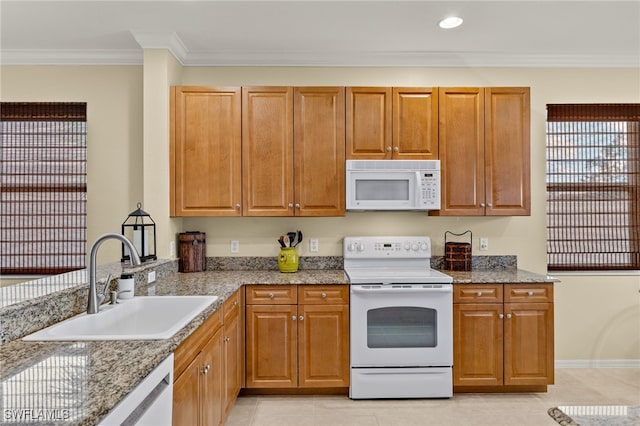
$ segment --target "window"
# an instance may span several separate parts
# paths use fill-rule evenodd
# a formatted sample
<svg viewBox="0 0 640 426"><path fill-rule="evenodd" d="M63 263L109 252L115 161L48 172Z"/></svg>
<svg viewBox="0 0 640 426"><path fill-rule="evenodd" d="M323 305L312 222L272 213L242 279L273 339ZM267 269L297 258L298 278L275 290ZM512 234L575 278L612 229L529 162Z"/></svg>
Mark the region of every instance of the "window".
<svg viewBox="0 0 640 426"><path fill-rule="evenodd" d="M0 217L0 274L55 274L85 268L86 253L86 103L25 103L1 102L0 141L1 198Z"/></svg>
<svg viewBox="0 0 640 426"><path fill-rule="evenodd" d="M640 104L547 104L547 268L552 271L593 270L639 270L640 265Z"/></svg>

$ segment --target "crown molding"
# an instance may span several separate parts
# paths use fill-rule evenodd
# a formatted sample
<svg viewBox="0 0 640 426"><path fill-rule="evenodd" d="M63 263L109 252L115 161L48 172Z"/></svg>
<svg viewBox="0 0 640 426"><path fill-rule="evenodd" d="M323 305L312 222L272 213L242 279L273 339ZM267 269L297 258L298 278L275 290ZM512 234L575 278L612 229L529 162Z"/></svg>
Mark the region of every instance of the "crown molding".
<svg viewBox="0 0 640 426"><path fill-rule="evenodd" d="M188 54L188 50L178 35L174 32L169 33L165 32L156 32L131 30L131 33L142 49L168 49L178 61L184 65L185 65L185 60Z"/></svg>
<svg viewBox="0 0 640 426"><path fill-rule="evenodd" d="M183 66L281 66L364 67L440 67L463 68L479 67L530 68L640 68L640 55L550 55L498 54L490 52L394 52L384 51L370 52L254 51L213 51L189 52L176 34L136 32L134 36L142 49L114 50L0 50L0 62L4 65L143 65L143 49L164 49L169 50Z"/></svg>

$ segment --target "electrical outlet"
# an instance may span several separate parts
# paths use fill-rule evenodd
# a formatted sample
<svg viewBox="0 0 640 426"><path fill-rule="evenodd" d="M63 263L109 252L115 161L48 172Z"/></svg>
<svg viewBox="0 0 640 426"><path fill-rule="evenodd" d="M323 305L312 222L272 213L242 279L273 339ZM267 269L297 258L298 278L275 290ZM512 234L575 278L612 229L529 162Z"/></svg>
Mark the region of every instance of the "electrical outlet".
<svg viewBox="0 0 640 426"><path fill-rule="evenodd" d="M310 239L309 242L309 248L310 252L318 252L319 248L319 244L318 239Z"/></svg>
<svg viewBox="0 0 640 426"><path fill-rule="evenodd" d="M150 271L148 274L148 278L147 282L150 283L152 283L156 281L156 271Z"/></svg>
<svg viewBox="0 0 640 426"><path fill-rule="evenodd" d="M482 251L486 251L489 249L489 245L488 238L484 237L481 237L480 240L480 250Z"/></svg>
<svg viewBox="0 0 640 426"><path fill-rule="evenodd" d="M231 240L230 247L231 253L238 253L240 250L239 240Z"/></svg>
<svg viewBox="0 0 640 426"><path fill-rule="evenodd" d="M175 255L175 242L171 241L173 242L170 242L169 253L170 257L174 257Z"/></svg>

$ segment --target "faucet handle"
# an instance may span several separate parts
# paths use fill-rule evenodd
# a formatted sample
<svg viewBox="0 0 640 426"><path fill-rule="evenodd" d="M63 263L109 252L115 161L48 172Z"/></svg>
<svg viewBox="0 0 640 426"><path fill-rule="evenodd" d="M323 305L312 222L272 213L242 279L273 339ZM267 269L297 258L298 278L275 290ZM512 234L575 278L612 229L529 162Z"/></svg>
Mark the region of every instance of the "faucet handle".
<svg viewBox="0 0 640 426"><path fill-rule="evenodd" d="M103 296L103 301L105 297L106 299L107 292L110 282L112 278L112 274L110 273L109 273L106 278L106 280L103 288L100 294Z"/></svg>

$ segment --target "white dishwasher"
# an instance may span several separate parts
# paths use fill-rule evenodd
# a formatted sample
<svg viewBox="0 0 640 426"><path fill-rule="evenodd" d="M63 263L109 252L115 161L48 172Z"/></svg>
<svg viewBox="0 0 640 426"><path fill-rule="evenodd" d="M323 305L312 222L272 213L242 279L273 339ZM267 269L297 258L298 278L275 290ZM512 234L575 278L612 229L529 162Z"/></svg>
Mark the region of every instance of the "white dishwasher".
<svg viewBox="0 0 640 426"><path fill-rule="evenodd" d="M99 424L101 426L119 425L124 426L132 425L143 426L170 426L172 421L173 385L173 373L174 357L171 353L167 358L152 371L136 388L111 410Z"/></svg>

